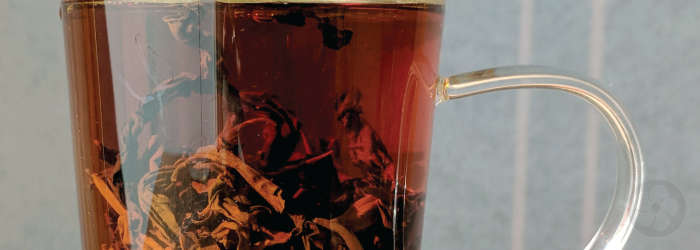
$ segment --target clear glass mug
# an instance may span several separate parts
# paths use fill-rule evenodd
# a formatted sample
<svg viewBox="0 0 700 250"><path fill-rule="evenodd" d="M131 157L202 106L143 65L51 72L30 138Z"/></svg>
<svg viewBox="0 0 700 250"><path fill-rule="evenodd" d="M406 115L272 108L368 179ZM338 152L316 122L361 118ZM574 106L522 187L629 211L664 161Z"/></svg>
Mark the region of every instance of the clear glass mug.
<svg viewBox="0 0 700 250"><path fill-rule="evenodd" d="M444 0L191 0L97 1L63 0L61 11L65 35L70 87L76 168L84 249L420 249L434 106L445 101L493 91L526 88L554 89L570 93L591 103L609 121L618 143L619 161L617 186L606 219L586 249L622 249L636 219L642 186L642 161L635 133L620 105L592 80L551 68L519 66L490 69L443 78L437 74L444 8Z"/></svg>

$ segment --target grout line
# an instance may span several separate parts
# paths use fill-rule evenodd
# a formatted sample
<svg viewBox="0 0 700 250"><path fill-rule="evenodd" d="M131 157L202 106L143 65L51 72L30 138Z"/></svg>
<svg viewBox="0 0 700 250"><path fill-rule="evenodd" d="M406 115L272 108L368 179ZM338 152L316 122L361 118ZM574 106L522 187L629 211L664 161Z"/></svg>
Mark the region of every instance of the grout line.
<svg viewBox="0 0 700 250"><path fill-rule="evenodd" d="M514 173L513 196L512 250L522 250L524 245L524 237L526 202L527 163L528 157L528 130L530 101L531 99L529 90L518 90L516 96L516 125L515 140Z"/></svg>
<svg viewBox="0 0 700 250"><path fill-rule="evenodd" d="M599 155L599 142L600 116L596 110L589 107L587 112L584 172L585 175L583 188L582 221L581 236L583 244L587 244L591 237L593 236L596 229L594 224L595 220L596 206L597 180L597 171ZM593 77L600 80L603 74L605 35L605 0L592 0L591 33L590 43L589 74Z"/></svg>
<svg viewBox="0 0 700 250"><path fill-rule="evenodd" d="M519 64L529 64L531 61L532 39L532 26L533 4L533 0L521 0L520 24L519 45Z"/></svg>
<svg viewBox="0 0 700 250"><path fill-rule="evenodd" d="M530 105L530 90L518 90L516 93L516 122L515 141L514 170L512 223L511 242L513 250L522 250L524 247L524 237L526 202L527 159L528 149L528 129ZM521 0L520 25L519 48L519 64L529 64L531 61L532 37L532 28L533 0Z"/></svg>

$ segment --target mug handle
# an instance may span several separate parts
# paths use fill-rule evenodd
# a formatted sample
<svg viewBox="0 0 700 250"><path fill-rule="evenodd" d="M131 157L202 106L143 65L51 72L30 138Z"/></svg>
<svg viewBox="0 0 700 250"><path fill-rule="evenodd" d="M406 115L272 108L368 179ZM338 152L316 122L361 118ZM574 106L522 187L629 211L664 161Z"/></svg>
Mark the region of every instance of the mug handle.
<svg viewBox="0 0 700 250"><path fill-rule="evenodd" d="M618 154L617 182L611 205L602 224L593 238L584 249L588 250L603 250L622 249L631 233L636 220L641 199L643 178L643 164L638 141L634 129L622 107L611 95L601 88L594 84L595 80L585 77L577 76L559 69L537 66L511 66L482 70L438 79L437 86L436 105L451 99L461 98L494 91L529 88L558 90L575 95L589 102L602 114L611 126L616 139Z"/></svg>

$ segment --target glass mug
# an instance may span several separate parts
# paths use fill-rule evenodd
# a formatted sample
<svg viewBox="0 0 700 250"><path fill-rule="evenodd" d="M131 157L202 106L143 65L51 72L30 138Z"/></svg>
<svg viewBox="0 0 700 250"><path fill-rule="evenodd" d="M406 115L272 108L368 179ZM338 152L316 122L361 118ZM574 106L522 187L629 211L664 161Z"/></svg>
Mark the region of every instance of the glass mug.
<svg viewBox="0 0 700 250"><path fill-rule="evenodd" d="M620 158L617 185L611 206L601 228L585 249L622 249L636 219L642 182L642 161L635 133L620 105L591 80L550 68L523 66L490 69L443 78L437 74L444 11L444 0L187 0L99 1L63 0L61 10L66 42L83 249L352 249L420 249L434 106L445 101L493 91L526 88L556 89L581 97L597 108L610 124L617 140Z"/></svg>

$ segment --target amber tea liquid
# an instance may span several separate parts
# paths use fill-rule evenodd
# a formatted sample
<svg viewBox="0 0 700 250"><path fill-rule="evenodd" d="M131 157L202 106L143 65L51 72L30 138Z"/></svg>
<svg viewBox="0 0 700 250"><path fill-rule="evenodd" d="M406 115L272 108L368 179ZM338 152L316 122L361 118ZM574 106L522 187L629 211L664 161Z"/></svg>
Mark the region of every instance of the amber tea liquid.
<svg viewBox="0 0 700 250"><path fill-rule="evenodd" d="M61 11L65 34L72 109L76 169L84 249L420 249L439 50L444 6L422 2L399 4L311 3L243 3L225 2L163 3L126 1L64 1Z"/></svg>

